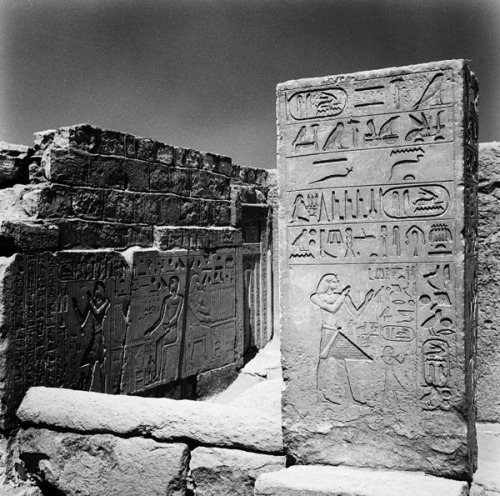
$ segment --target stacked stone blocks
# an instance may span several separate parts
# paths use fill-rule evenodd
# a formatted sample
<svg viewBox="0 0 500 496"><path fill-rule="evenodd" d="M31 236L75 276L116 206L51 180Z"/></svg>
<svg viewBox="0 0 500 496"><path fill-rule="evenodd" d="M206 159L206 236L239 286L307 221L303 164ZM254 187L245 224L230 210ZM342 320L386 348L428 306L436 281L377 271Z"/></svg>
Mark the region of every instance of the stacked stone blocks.
<svg viewBox="0 0 500 496"><path fill-rule="evenodd" d="M234 165L230 158L169 145L113 131L102 130L86 124L35 134L35 149L26 153L24 171L29 172L16 181L5 182L0 194L0 248L4 257L3 313L4 357L3 415L5 428L14 421L12 414L27 389L35 385L65 387L103 392L191 397L195 394L197 377L214 370L230 378L242 363L245 333L257 332L242 319L246 306L266 306L260 301L245 301L242 252L245 205L258 205L269 220L267 171ZM267 219L257 242L257 257L268 255Z"/></svg>

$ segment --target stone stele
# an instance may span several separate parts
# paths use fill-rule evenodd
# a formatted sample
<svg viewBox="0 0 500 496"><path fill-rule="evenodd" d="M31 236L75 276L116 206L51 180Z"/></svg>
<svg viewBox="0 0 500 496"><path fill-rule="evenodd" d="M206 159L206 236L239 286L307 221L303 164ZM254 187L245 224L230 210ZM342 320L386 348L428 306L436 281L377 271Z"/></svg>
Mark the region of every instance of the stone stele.
<svg viewBox="0 0 500 496"><path fill-rule="evenodd" d="M421 471L456 478L471 478L477 452L474 428L474 356L476 327L477 207L477 82L464 61L454 60L399 68L287 82L278 86L278 143L281 204L280 211L280 304L284 377L283 410L284 438L287 451L302 464L335 464Z"/></svg>

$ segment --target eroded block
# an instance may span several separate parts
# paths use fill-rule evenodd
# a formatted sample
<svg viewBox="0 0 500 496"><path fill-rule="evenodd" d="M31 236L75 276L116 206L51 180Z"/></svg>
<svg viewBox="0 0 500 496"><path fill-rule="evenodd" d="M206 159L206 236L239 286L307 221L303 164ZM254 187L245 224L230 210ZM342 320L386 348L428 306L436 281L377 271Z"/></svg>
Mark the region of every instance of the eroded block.
<svg viewBox="0 0 500 496"><path fill-rule="evenodd" d="M253 496L255 480L261 474L275 471L285 468L286 458L281 456L253 453L240 450L219 448L197 447L191 452L190 470L194 486L194 494L201 496Z"/></svg>
<svg viewBox="0 0 500 496"><path fill-rule="evenodd" d="M127 393L136 393L195 375L200 372L216 369L235 362L241 355L237 333L241 326L236 296L236 248L221 248L210 254L180 250L165 252L154 250L136 251L133 256L133 273L129 317L130 327L125 347L126 358L122 383L122 390Z"/></svg>
<svg viewBox="0 0 500 496"><path fill-rule="evenodd" d="M122 390L127 393L135 393L180 379L180 361L186 301L187 252L180 251L167 253L154 250L134 252L132 261L134 273L131 289L129 317L130 327L125 346L125 364L122 382Z"/></svg>
<svg viewBox="0 0 500 496"><path fill-rule="evenodd" d="M123 342L127 329L127 312L130 296L130 267L120 254L111 251L77 252L64 251L53 254L49 252L16 254L11 260L4 274L2 291L4 320L3 346L7 367L3 372L5 380L1 398L6 407L3 420L7 426L13 419L13 414L27 389L35 385L48 385L118 394L122 369Z"/></svg>
<svg viewBox="0 0 500 496"><path fill-rule="evenodd" d="M475 346L477 202L477 157L476 82L463 61L446 62L290 82L278 85L279 159L281 199L280 222L281 324L285 387L283 402L285 443L290 453L303 463L323 463L419 470L456 477L470 477L475 464L473 350Z"/></svg>
<svg viewBox="0 0 500 496"><path fill-rule="evenodd" d="M187 312L182 376L186 377L232 363L239 357L235 346L237 339L236 333L241 331L237 324L236 265L236 249L220 249L208 256L202 253L191 253L189 259L189 288Z"/></svg>
<svg viewBox="0 0 500 496"><path fill-rule="evenodd" d="M189 451L187 445L179 443L168 444L138 437L124 439L108 434L85 435L72 433L61 433L45 429L28 429L20 432L18 438L20 456L27 461L27 470L34 475L41 477L54 492L69 495L89 495L93 494L158 496L168 494L181 496L185 494L186 477Z"/></svg>
<svg viewBox="0 0 500 496"><path fill-rule="evenodd" d="M477 398L478 421L485 422L500 422L500 333L498 303L500 296L498 284L500 267L500 244L498 240L498 234L500 225L500 206L498 200L498 190L500 175L500 143L480 143L479 152L479 209L480 213L479 224L479 247L478 297L479 315L478 325Z"/></svg>

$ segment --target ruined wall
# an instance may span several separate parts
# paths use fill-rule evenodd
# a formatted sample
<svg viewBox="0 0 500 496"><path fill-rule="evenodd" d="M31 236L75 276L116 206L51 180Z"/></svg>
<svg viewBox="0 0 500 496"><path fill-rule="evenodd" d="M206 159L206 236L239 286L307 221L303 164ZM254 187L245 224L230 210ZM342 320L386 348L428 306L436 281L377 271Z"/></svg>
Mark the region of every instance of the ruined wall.
<svg viewBox="0 0 500 496"><path fill-rule="evenodd" d="M479 229L478 306L479 312L478 333L477 368L477 417L479 422L500 422L500 320L498 306L500 295L500 283L499 279L500 265L500 247L499 238L500 216L499 194L500 176L500 142L480 143L479 150Z"/></svg>
<svg viewBox="0 0 500 496"><path fill-rule="evenodd" d="M271 335L261 327L267 322L267 259L269 252L270 211L267 202L267 171L234 165L228 157L181 148L87 125L81 125L36 134L34 151L25 149L24 184L12 184L20 181L19 174L0 191L2 270L4 274L2 291L3 309L2 333L3 361L2 404L4 416L13 413L29 386L42 385L112 393L163 395L192 398L196 393L196 378L209 370L234 371L242 364L243 352L251 346L262 347ZM252 264L259 267L259 277L249 280L244 272L244 245L252 244Z"/></svg>

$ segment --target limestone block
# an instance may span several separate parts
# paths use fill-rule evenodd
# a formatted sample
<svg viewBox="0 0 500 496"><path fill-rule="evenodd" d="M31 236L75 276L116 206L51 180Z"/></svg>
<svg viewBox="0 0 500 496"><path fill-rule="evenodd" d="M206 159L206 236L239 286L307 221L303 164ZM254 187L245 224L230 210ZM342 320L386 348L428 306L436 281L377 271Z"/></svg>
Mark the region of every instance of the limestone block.
<svg viewBox="0 0 500 496"><path fill-rule="evenodd" d="M34 150L26 146L9 144L2 141L0 144L0 186L3 187L8 186L20 182L28 182L29 167Z"/></svg>
<svg viewBox="0 0 500 496"><path fill-rule="evenodd" d="M190 471L193 481L195 495L206 496L253 496L253 491L256 478L261 474L275 471L285 468L286 457L254 453L233 449L198 447L191 452Z"/></svg>
<svg viewBox="0 0 500 496"><path fill-rule="evenodd" d="M4 485L0 485L0 496L43 496L43 494L39 488L35 486L18 486Z"/></svg>
<svg viewBox="0 0 500 496"><path fill-rule="evenodd" d="M201 170L198 171L192 171L190 190L192 196L198 196L206 198L221 199L229 200L230 186L229 178L224 176Z"/></svg>
<svg viewBox="0 0 500 496"><path fill-rule="evenodd" d="M283 405L284 436L287 449L301 464L327 464L421 471L459 479L471 478L475 465L474 360L477 306L476 289L477 259L477 83L464 61L454 60L368 72L294 81L278 85L278 138L280 189L280 302L284 378Z"/></svg>
<svg viewBox="0 0 500 496"><path fill-rule="evenodd" d="M53 250L58 247L59 233L57 226L38 222L14 221L4 220L0 222L0 244L5 247L22 251L36 251Z"/></svg>
<svg viewBox="0 0 500 496"><path fill-rule="evenodd" d="M157 143L157 160L161 163L167 165L172 165L174 158L174 147L161 143Z"/></svg>
<svg viewBox="0 0 500 496"><path fill-rule="evenodd" d="M133 223L135 220L135 205L140 195L134 192L125 192L114 190L103 191L103 220L111 222Z"/></svg>
<svg viewBox="0 0 500 496"><path fill-rule="evenodd" d="M125 362L122 378L122 392L136 393L234 363L241 357L243 351L238 345L237 335L241 310L235 291L238 278L235 248L219 248L208 257L205 252L191 251L188 257L187 251L160 252L156 250L138 251L133 254L132 263L137 272L132 284L128 334L125 346Z"/></svg>
<svg viewBox="0 0 500 496"><path fill-rule="evenodd" d="M190 186L191 170L171 167L166 166L162 163L156 163L151 165L150 180L150 187L151 191L180 194L186 196L190 196Z"/></svg>
<svg viewBox="0 0 500 496"><path fill-rule="evenodd" d="M204 170L212 172L216 170L218 158L218 155L208 152L202 152L200 167L203 171ZM234 164L233 167L234 169Z"/></svg>
<svg viewBox="0 0 500 496"><path fill-rule="evenodd" d="M135 138L136 148L136 157L139 159L149 161L156 161L156 144L153 140L146 138Z"/></svg>
<svg viewBox="0 0 500 496"><path fill-rule="evenodd" d="M10 257L0 257L0 364L0 429L5 430L10 427L9 419L12 419L16 408L20 401L15 402L15 391L12 385L11 375L15 369L15 365L13 361L12 346L13 348L12 324L14 312L19 309L17 307L18 302L13 298L9 287L15 278L16 259L15 255ZM0 467L3 473L5 466L5 460L2 456ZM6 442L3 436L0 436L2 443ZM6 443L1 447L6 449Z"/></svg>
<svg viewBox="0 0 500 496"><path fill-rule="evenodd" d="M149 191L150 187L150 169L151 165L140 160L126 159L124 162L124 166L127 182L127 189L133 191Z"/></svg>
<svg viewBox="0 0 500 496"><path fill-rule="evenodd" d="M500 297L500 289L498 285L500 274L500 201L500 142L480 144L479 149L479 234L478 307L479 311L477 365L477 399L478 421L483 422L500 422L500 314L498 310L498 301Z"/></svg>
<svg viewBox="0 0 500 496"><path fill-rule="evenodd" d="M281 453L283 449L280 419L272 415L267 415L258 411L211 403L192 401L105 395L97 393L52 388L36 387L28 391L17 413L18 418L24 423L82 432L103 433L114 433L120 435L138 435L145 434L159 441L174 441L178 439L190 439L201 444L222 447L232 447L267 453Z"/></svg>
<svg viewBox="0 0 500 496"><path fill-rule="evenodd" d="M58 227L60 232L59 239L61 248L66 249L77 248L81 249L90 248L101 248L105 249L120 248L124 249L134 246L151 247L153 243L153 230L152 226L121 224L117 223L85 221L77 219L54 219L52 223Z"/></svg>
<svg viewBox="0 0 500 496"><path fill-rule="evenodd" d="M218 158L217 167L215 171L219 173L225 175L229 177L232 175L232 160L230 157L219 155Z"/></svg>
<svg viewBox="0 0 500 496"><path fill-rule="evenodd" d="M102 220L103 218L104 190L98 189L76 188L72 191L71 200L71 209L74 216L84 219L91 220ZM60 210L59 208L56 212L56 217L62 217ZM119 221L123 222L120 218Z"/></svg>
<svg viewBox="0 0 500 496"><path fill-rule="evenodd" d="M221 201L204 202L210 206L210 219L209 224L216 226L229 226L231 223L231 207L230 202L221 200Z"/></svg>
<svg viewBox="0 0 500 496"><path fill-rule="evenodd" d="M478 448L478 468L474 475L471 490L471 496L500 496L500 424L489 424L479 423L477 426Z"/></svg>
<svg viewBox="0 0 500 496"><path fill-rule="evenodd" d="M264 474L258 477L255 487L255 496L381 496L468 496L468 483L461 481L457 481L426 475L420 472L412 472L380 471L347 467L307 466L301 466L297 465L281 471Z"/></svg>
<svg viewBox="0 0 500 496"><path fill-rule="evenodd" d="M70 496L94 496L99 494L123 496L141 496L164 495L181 496L185 495L185 481L188 465L188 447L181 443L168 444L142 438L132 438L124 439L108 434L84 435L72 433L61 433L43 429L28 429L19 432L17 440L19 444L20 457L29 472L39 476L44 482L46 488L52 488Z"/></svg>
<svg viewBox="0 0 500 496"><path fill-rule="evenodd" d="M236 397L232 403L235 406L242 408L257 409L268 412L280 418L281 418L281 391L283 386L283 382L281 378L276 378L259 382L245 391L240 395Z"/></svg>
<svg viewBox="0 0 500 496"><path fill-rule="evenodd" d="M89 172L89 156L76 150L58 149L48 145L42 156L42 165L46 178L52 181L72 185L87 185Z"/></svg>
<svg viewBox="0 0 500 496"><path fill-rule="evenodd" d="M198 401L210 398L226 390L236 381L239 376L239 371L243 364L243 357L233 363L225 366L204 372L200 372L196 377L196 398Z"/></svg>
<svg viewBox="0 0 500 496"><path fill-rule="evenodd" d="M88 183L90 186L106 188L125 189L127 184L127 178L124 165L124 158L101 156L93 157L89 160L89 172Z"/></svg>
<svg viewBox="0 0 500 496"><path fill-rule="evenodd" d="M201 158L202 154L198 151L181 147L175 147L174 156L174 164L180 167L199 168L201 165Z"/></svg>
<svg viewBox="0 0 500 496"><path fill-rule="evenodd" d="M206 249L210 250L218 248L241 246L242 240L241 231L231 227L217 227L213 226L209 228L191 227L158 227L154 229L155 241L155 247L165 251L178 248L199 250Z"/></svg>
<svg viewBox="0 0 500 496"><path fill-rule="evenodd" d="M0 189L0 209L3 219L7 219L11 221L16 220L36 220L38 217L38 212L40 201L40 194L41 188L37 186L17 184L10 188Z"/></svg>

